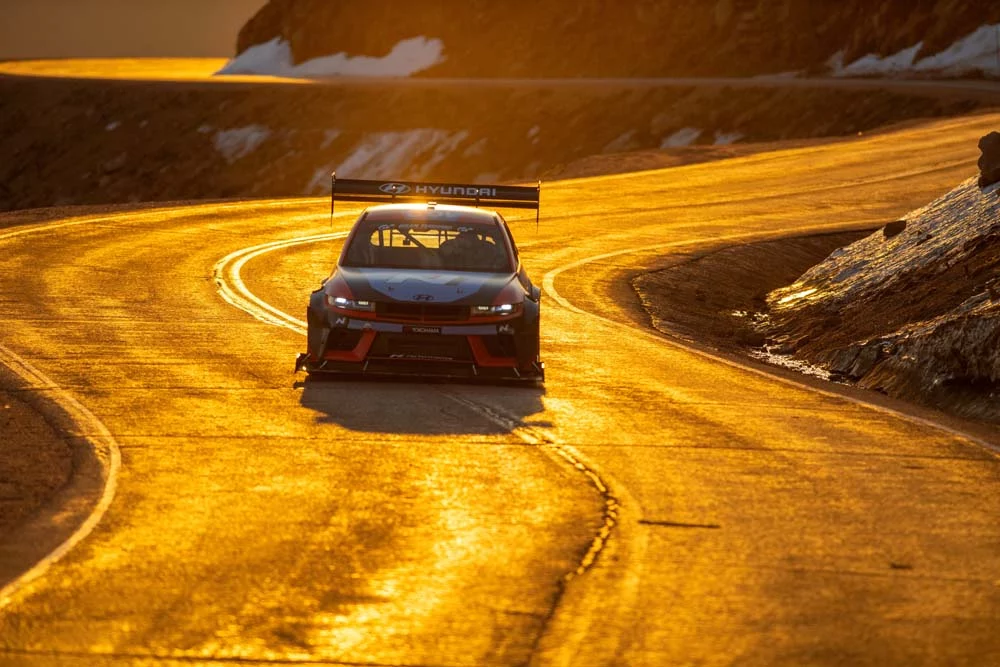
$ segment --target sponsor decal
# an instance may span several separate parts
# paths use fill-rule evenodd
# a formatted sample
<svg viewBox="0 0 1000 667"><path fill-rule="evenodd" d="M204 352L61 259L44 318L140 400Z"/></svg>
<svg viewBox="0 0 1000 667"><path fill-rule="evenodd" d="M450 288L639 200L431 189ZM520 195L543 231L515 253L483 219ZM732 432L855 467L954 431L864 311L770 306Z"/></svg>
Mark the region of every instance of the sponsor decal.
<svg viewBox="0 0 1000 667"><path fill-rule="evenodd" d="M433 295L425 294L417 294L413 296L413 301L424 302L429 302L435 300Z"/></svg>
<svg viewBox="0 0 1000 667"><path fill-rule="evenodd" d="M514 334L515 330L514 326L508 323L498 325L497 330L498 334Z"/></svg>
<svg viewBox="0 0 1000 667"><path fill-rule="evenodd" d="M406 326L402 329L404 333L421 334L441 334L443 330L439 327L409 326Z"/></svg>
<svg viewBox="0 0 1000 667"><path fill-rule="evenodd" d="M457 196L472 197L497 197L497 188L480 187L445 186L432 185L417 185L415 194L422 195Z"/></svg>
<svg viewBox="0 0 1000 667"><path fill-rule="evenodd" d="M347 318L343 317L339 317L335 322L335 326L345 326L349 323L348 322Z"/></svg>
<svg viewBox="0 0 1000 667"><path fill-rule="evenodd" d="M379 188L380 191L386 194L395 195L403 195L409 193L411 190L410 186L400 183L391 182L382 184Z"/></svg>

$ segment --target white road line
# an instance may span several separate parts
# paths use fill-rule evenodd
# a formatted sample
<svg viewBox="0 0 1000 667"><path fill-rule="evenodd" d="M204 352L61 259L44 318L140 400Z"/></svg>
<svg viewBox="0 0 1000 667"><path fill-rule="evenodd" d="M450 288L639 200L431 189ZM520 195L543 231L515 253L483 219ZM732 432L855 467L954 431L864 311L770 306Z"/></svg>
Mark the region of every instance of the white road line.
<svg viewBox="0 0 1000 667"><path fill-rule="evenodd" d="M0 610L7 606L70 551L89 536L105 515L114 498L121 464L120 449L115 439L105 425L74 397L25 360L4 346L0 344L0 362L20 378L30 390L46 392L48 399L64 410L72 421L76 429L90 442L97 459L103 469L104 485L103 491L96 505L85 521L58 547L26 572L0 590Z"/></svg>
<svg viewBox="0 0 1000 667"><path fill-rule="evenodd" d="M306 334L306 323L272 306L258 297L249 290L241 278L242 269L250 260L273 251L308 244L345 238L350 232L337 232L266 243L242 249L234 252L217 262L213 268L213 277L218 287L221 297L229 304L268 324L289 329L302 335Z"/></svg>

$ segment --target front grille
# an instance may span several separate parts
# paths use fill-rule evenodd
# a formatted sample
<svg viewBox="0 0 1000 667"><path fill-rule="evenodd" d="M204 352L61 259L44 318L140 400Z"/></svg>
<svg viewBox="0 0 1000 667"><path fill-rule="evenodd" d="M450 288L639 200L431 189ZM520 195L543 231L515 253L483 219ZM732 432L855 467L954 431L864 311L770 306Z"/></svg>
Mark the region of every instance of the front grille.
<svg viewBox="0 0 1000 667"><path fill-rule="evenodd" d="M471 361L472 357L467 340L464 336L453 336L429 334L380 334L376 337L369 356L417 360L424 358L431 360L435 359L461 361Z"/></svg>
<svg viewBox="0 0 1000 667"><path fill-rule="evenodd" d="M376 307L376 312L379 318L417 322L433 322L466 321L469 316L469 308L465 306L458 306L434 304L387 302L377 302Z"/></svg>

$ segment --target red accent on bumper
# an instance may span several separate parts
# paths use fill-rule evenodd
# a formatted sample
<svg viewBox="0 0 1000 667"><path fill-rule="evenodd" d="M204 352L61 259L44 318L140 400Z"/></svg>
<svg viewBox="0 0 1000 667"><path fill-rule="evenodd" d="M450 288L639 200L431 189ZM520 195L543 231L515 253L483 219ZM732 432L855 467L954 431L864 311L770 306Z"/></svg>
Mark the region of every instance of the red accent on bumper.
<svg viewBox="0 0 1000 667"><path fill-rule="evenodd" d="M467 339L477 365L486 368L517 367L518 363L516 357L495 357L490 354L485 344L480 336L468 336Z"/></svg>
<svg viewBox="0 0 1000 667"><path fill-rule="evenodd" d="M335 361L354 362L359 363L364 361L367 356L376 336L376 332L372 330L364 331L358 344L353 350L347 351L327 351L323 358L326 360Z"/></svg>

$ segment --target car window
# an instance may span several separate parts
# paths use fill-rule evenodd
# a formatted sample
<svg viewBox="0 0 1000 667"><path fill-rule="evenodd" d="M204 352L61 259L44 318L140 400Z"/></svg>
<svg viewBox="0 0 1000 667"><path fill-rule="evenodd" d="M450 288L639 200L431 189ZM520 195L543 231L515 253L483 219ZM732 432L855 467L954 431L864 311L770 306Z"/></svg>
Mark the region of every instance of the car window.
<svg viewBox="0 0 1000 667"><path fill-rule="evenodd" d="M390 222L365 220L361 223L344 255L344 265L354 267L376 267L498 272L510 271L512 266L500 227L496 225L466 225L456 222L427 222L403 220Z"/></svg>
<svg viewBox="0 0 1000 667"><path fill-rule="evenodd" d="M519 253L512 233L511 233L506 221L503 217L497 214L499 221L509 240L513 253L515 260L519 258Z"/></svg>

